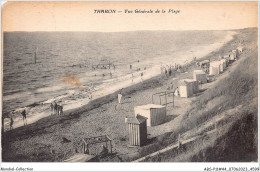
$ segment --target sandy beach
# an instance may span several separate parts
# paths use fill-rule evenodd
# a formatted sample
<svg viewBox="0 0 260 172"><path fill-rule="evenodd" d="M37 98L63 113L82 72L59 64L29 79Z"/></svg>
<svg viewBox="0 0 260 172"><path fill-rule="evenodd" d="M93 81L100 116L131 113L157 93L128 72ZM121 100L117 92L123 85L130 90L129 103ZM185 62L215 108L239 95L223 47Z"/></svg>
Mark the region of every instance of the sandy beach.
<svg viewBox="0 0 260 172"><path fill-rule="evenodd" d="M200 69L194 62L191 62L183 67L184 71L175 73L171 76L165 76L164 74L156 75L145 75L143 81L135 81L133 86L131 80L127 80L118 87L111 88L97 95L102 95L85 105L84 101L75 108L67 108L63 116L58 116L54 115L29 121L31 124L24 127L19 127L4 133L2 149L3 157L3 161L7 162L11 161L34 162L61 162L78 152L82 153L82 139L102 135L107 135L112 139L113 153L106 157L100 159L100 161L117 162L130 162L152 152L153 145L155 147L161 144L161 148L167 146L162 139L168 134L178 135L173 131L181 127L182 123L180 123L183 115L190 110L191 105L193 101L200 98L204 91L214 85L217 81L205 84L200 86L200 92L190 98L186 98L174 97L174 108L172 103L167 103L167 121L160 125L153 127L148 127L148 141L146 145L142 147L129 147L127 126L125 123L125 117L134 117L134 107L152 103L152 95L159 92L172 91L176 88L179 80L184 79L193 79L193 70ZM207 59L214 60L218 59L220 55L225 55L231 50L237 48L242 41L248 41L245 32L237 30L233 40L227 42L221 47L213 50L208 54L201 53L201 57L198 61ZM235 69L237 64L239 64L239 60L231 65L224 73L216 78L225 76L231 71ZM124 88L122 93L123 99L121 104L118 103L117 98L118 91L121 87ZM98 151L100 146L94 146L90 148L90 153L94 154ZM68 141L64 142L65 137ZM167 100L171 100L170 96Z"/></svg>

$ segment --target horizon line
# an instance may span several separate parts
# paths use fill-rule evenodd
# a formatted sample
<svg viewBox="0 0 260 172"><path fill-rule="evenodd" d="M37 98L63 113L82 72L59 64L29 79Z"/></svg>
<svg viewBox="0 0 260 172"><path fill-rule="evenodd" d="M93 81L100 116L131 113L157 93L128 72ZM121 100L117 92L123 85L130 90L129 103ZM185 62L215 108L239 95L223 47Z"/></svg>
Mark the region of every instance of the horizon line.
<svg viewBox="0 0 260 172"><path fill-rule="evenodd" d="M214 29L210 30L196 29L189 30L183 29L185 30L137 30L121 31L75 31L77 30L73 31L2 31L3 33L8 32L88 32L105 33L111 33L128 32L148 32L159 31L163 32L176 31L232 31L236 30L251 29L256 29L259 27L245 27L247 28L231 29L227 29L219 30L221 29L212 30Z"/></svg>

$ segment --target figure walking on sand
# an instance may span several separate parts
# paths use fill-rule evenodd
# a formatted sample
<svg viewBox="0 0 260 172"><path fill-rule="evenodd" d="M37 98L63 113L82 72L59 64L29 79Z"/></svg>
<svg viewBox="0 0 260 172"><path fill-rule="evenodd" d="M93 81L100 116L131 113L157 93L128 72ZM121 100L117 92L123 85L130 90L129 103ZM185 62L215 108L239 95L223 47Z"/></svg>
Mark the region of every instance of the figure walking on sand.
<svg viewBox="0 0 260 172"><path fill-rule="evenodd" d="M10 130L14 129L13 128L13 124L14 122L12 117L11 116L10 123Z"/></svg>
<svg viewBox="0 0 260 172"><path fill-rule="evenodd" d="M21 114L22 114L23 118L24 126L27 125L26 113L25 109L24 109Z"/></svg>

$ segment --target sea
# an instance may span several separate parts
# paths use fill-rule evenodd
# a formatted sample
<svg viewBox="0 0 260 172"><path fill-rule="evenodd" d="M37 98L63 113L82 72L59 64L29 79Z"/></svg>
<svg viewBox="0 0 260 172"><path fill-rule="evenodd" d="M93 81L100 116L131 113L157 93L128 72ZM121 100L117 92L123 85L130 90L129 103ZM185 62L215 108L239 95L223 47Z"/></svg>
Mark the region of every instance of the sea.
<svg viewBox="0 0 260 172"><path fill-rule="evenodd" d="M64 107L64 111L77 108L87 104L92 100L114 92L120 89L143 81L161 73L161 66L190 63L195 57L198 59L214 51L216 51L227 42L233 39L234 31L135 31L131 32L34 32L4 32L3 37L3 67L2 114L6 117L4 121L5 126L5 130L8 130L11 116L14 120L14 129L23 125L21 112L25 109L27 113L27 122L32 123L51 114L50 107L50 103L55 101Z"/></svg>

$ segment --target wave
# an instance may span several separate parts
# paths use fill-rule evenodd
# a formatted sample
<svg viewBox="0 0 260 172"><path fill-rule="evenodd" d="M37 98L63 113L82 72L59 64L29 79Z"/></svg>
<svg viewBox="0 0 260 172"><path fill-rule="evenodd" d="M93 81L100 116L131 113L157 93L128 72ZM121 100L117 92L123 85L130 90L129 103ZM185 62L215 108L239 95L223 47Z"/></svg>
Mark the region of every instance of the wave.
<svg viewBox="0 0 260 172"><path fill-rule="evenodd" d="M39 88L35 91L38 92L43 93L46 92L53 92L59 90L60 90L64 87L60 86L50 86L52 87L47 87Z"/></svg>
<svg viewBox="0 0 260 172"><path fill-rule="evenodd" d="M27 93L28 94L29 93L21 92L20 90L15 93L11 93L13 94L3 96L3 101L13 100L16 99L24 97Z"/></svg>

